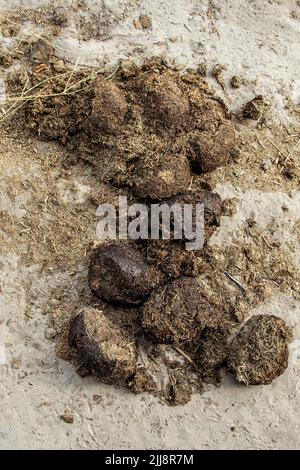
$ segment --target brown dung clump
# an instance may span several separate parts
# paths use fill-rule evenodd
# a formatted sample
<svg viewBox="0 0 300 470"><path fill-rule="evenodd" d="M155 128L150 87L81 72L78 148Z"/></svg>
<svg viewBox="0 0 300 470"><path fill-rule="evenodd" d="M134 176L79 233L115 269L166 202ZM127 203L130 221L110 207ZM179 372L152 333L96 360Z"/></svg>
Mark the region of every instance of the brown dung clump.
<svg viewBox="0 0 300 470"><path fill-rule="evenodd" d="M114 134L118 132L123 124L128 107L124 92L115 84L100 77L98 77L94 82L92 88L93 92L92 103L90 114L85 124L86 124L88 130L92 135L101 137L102 134Z"/></svg>
<svg viewBox="0 0 300 470"><path fill-rule="evenodd" d="M148 300L144 305L142 309L142 327L156 342L174 344L190 343L194 341L203 330L206 325L213 324L218 316L217 310L203 298L197 279L188 277L181 277L159 288L151 294Z"/></svg>
<svg viewBox="0 0 300 470"><path fill-rule="evenodd" d="M21 104L27 126L42 138L57 140L71 151L49 168L45 157L45 175L58 175L63 166L68 181L70 168L85 167L99 185L99 201L117 200L121 190L135 202L178 204L204 203L206 237L203 249L189 252L184 248L184 240L140 240L135 244L103 244L93 252L89 272L90 288L96 300L85 286L84 275L74 272L77 284L72 281L72 290L65 284L60 295L64 306L54 319L58 339L61 325L62 339L70 331L69 340L74 349L63 346L61 356L73 361L76 350L83 367L109 383L126 380L127 385L137 393L146 391L162 396L170 404L183 404L189 400L192 393L201 391L203 382L218 383L220 368L228 364L240 381L270 380L284 370L287 362L285 330L278 318L276 329L271 319L271 331L265 327L255 330L256 354L252 357L253 336L242 330L231 345L229 358L229 337L248 314L249 308L264 300L266 291L278 286L285 292L290 280L296 278L286 258L277 263L280 252L271 241L253 229L244 229L247 241L242 248L238 242L219 250L205 243L219 225L222 208L221 198L211 191L215 184L235 181L233 164L223 171L216 168L237 157L237 138L231 117L224 103L215 97L201 74L189 72L184 74L164 65L162 60L146 61L142 68L122 63L115 71L69 71L62 60L56 58L52 51L38 44L23 57L29 67L32 60L35 68L27 84L26 80L19 82L18 95L8 115ZM83 259L91 235L86 233L86 227L93 225L94 208L87 202L82 208L82 223L77 231L78 214L72 214L65 227L66 210L59 205L55 194L47 193L34 196L34 208L47 202L60 217L52 222L51 239L55 255L49 255L48 266L52 269L54 256L59 257L61 270L71 258L75 266L81 261L87 268L87 260ZM39 226L32 237L37 239L35 249L44 261L46 245ZM254 153L248 149L238 170L245 170ZM86 305L96 305L98 310L87 308L69 322L75 310ZM30 236L23 226L18 226L25 240ZM76 232L76 249L68 242L74 238ZM261 159L261 147L257 152L256 165ZM32 212L24 220L30 226ZM62 232L57 234L57 219ZM264 344L270 345L268 351L263 348ZM289 152L287 162L294 155ZM87 206L90 212L87 221Z"/></svg>
<svg viewBox="0 0 300 470"><path fill-rule="evenodd" d="M89 271L89 282L92 292L107 302L125 306L134 306L140 304L147 296L151 291L162 279L162 275L154 267L147 264L142 255L134 246L113 244L108 246L105 245L97 247L92 255Z"/></svg>
<svg viewBox="0 0 300 470"><path fill-rule="evenodd" d="M232 327L226 318L221 318L221 316L214 326L209 326L205 328L200 338L199 344L195 356L195 362L201 371L204 382L216 384L220 381L220 370L226 363L228 355L228 340Z"/></svg>
<svg viewBox="0 0 300 470"><path fill-rule="evenodd" d="M235 154L236 146L236 136L234 127L230 124L220 124L218 128L215 132L205 131L201 132L196 138L191 141L192 157L195 164L195 168L202 172L210 172L223 165L229 160L230 156Z"/></svg>
<svg viewBox="0 0 300 470"><path fill-rule="evenodd" d="M220 166L225 164L237 151L237 142L236 131L230 121L230 116L226 107L222 101L211 96L206 95L198 89L193 96L194 113L193 120L193 131L189 139L190 157L194 165L195 170L201 173L213 171Z"/></svg>
<svg viewBox="0 0 300 470"><path fill-rule="evenodd" d="M141 248L148 263L157 267L167 279L171 279L176 278L182 275L189 276L196 276L199 272L198 266L199 262L199 255L197 251L190 251L186 250L184 244L179 241L170 242L169 240L148 240L141 243Z"/></svg>
<svg viewBox="0 0 300 470"><path fill-rule="evenodd" d="M175 204L177 204L183 212L185 204L190 204L192 208L193 223L192 228L194 233L196 226L196 215L195 213L196 205L203 204L204 208L204 236L207 241L220 224L222 209L222 199L218 194L210 191L199 191L195 193L191 192L180 194L173 198L167 200L162 202L171 207ZM174 231L174 225L176 222L176 214L173 214L171 220L171 230ZM184 240L186 238L183 232Z"/></svg>
<svg viewBox="0 0 300 470"><path fill-rule="evenodd" d="M288 349L288 342L291 338L291 331L282 319L273 315L269 316L265 315L256 315L248 320L234 339L230 347L230 351L228 359L228 366L238 381L246 385L262 385L270 383L284 372L288 365L289 350Z"/></svg>
<svg viewBox="0 0 300 470"><path fill-rule="evenodd" d="M260 116L265 106L265 103L263 99L262 95L259 95L254 98L248 102L247 102L243 108L243 116L250 119L257 120Z"/></svg>
<svg viewBox="0 0 300 470"><path fill-rule="evenodd" d="M88 308L77 315L70 324L69 343L76 348L82 360L90 370L104 381L108 383L114 383L117 381L128 379L134 373L135 369L137 352L134 340L113 323L100 311L92 308Z"/></svg>
<svg viewBox="0 0 300 470"><path fill-rule="evenodd" d="M156 72L148 73L148 74L139 81L137 87L144 98L145 104L145 115L150 125L154 127L159 132L164 132L175 133L179 130L187 126L189 118L190 107L188 98L184 94L176 83Z"/></svg>
<svg viewBox="0 0 300 470"><path fill-rule="evenodd" d="M191 73L183 74L165 66L160 59L146 61L141 68L123 63L114 74L114 79L101 73L91 74L81 71L57 73L58 62L50 48L47 58L48 67L37 74L32 74L30 84L36 90L28 100L24 98L23 107L29 128L37 132L41 138L58 140L72 149L77 149L85 160L102 169L104 163L109 179L117 185L133 187L137 197L152 199L156 200L173 196L181 192L186 192L191 182L191 176L187 158L192 162L193 169L198 173L211 171L227 162L236 152L237 141L229 112L223 102L215 97L202 76Z"/></svg>
<svg viewBox="0 0 300 470"><path fill-rule="evenodd" d="M155 160L147 159L137 167L137 170L133 178L133 192L135 196L141 199L148 199L156 201L173 196L179 193L187 191L189 186L191 177L188 160L185 155L174 156L168 155L170 156L160 156Z"/></svg>

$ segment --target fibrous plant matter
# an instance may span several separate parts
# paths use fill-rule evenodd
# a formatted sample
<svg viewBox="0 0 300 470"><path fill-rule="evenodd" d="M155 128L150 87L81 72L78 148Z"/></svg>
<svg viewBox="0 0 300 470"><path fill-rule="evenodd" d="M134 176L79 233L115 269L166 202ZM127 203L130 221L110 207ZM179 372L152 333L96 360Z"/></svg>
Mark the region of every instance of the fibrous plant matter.
<svg viewBox="0 0 300 470"><path fill-rule="evenodd" d="M203 131L190 142L192 158L195 164L195 168L202 172L209 172L214 170L227 162L230 156L234 154L236 147L236 141L235 130L231 124L220 124L218 128L214 131Z"/></svg>
<svg viewBox="0 0 300 470"><path fill-rule="evenodd" d="M238 381L246 385L262 385L270 383L284 372L288 365L289 350L288 349L288 342L291 338L291 331L282 319L273 315L256 315L248 320L234 339L230 347L230 351L228 359L228 366Z"/></svg>
<svg viewBox="0 0 300 470"><path fill-rule="evenodd" d="M208 325L213 325L219 317L219 313L216 308L208 303L203 297L197 279L188 277L181 277L160 288L150 294L149 298L143 306L142 311L142 327L151 337L155 342L173 344L192 343L204 329Z"/></svg>
<svg viewBox="0 0 300 470"><path fill-rule="evenodd" d="M176 278L182 275L189 276L196 276L199 272L199 267L198 265L200 261L199 253L193 250L189 251L185 249L184 242L178 241L173 242L168 240L151 240L141 242L141 248L148 263L157 267L167 279L171 279Z"/></svg>
<svg viewBox="0 0 300 470"><path fill-rule="evenodd" d="M191 382L183 372L179 370L174 370L171 375L171 379L165 390L165 400L172 405L184 405L188 403L192 397L193 389L190 382Z"/></svg>
<svg viewBox="0 0 300 470"><path fill-rule="evenodd" d="M202 377L205 382L212 383L218 383L220 380L220 369L225 365L228 355L228 340L232 327L226 318L220 316L218 322L213 326L209 326L205 328L201 336L195 355L195 361L201 372Z"/></svg>
<svg viewBox="0 0 300 470"><path fill-rule="evenodd" d="M134 339L130 337L116 325L111 322L101 311L91 308L87 308L76 316L72 321L70 325L69 341L70 345L75 347L79 353L81 359L92 372L106 382L111 383L128 379L134 373L135 369L137 352Z"/></svg>
<svg viewBox="0 0 300 470"><path fill-rule="evenodd" d="M142 255L134 246L117 244L99 246L93 253L89 270L89 282L92 292L107 302L125 306L134 306L139 304L144 300L154 287L158 285L162 280L162 274L152 265L147 264Z"/></svg>

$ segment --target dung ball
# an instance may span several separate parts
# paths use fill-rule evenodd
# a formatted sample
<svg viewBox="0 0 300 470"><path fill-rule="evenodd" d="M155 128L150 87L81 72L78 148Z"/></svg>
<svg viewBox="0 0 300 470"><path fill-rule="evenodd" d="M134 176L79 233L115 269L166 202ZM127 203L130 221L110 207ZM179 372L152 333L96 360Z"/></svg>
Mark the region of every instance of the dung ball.
<svg viewBox="0 0 300 470"><path fill-rule="evenodd" d="M218 128L216 132L212 133L208 131L199 132L197 136L192 139L191 143L191 157L195 167L195 169L201 173L210 172L225 164L228 160L230 156L236 154L236 133L234 127L229 123L223 123Z"/></svg>
<svg viewBox="0 0 300 470"><path fill-rule="evenodd" d="M288 342L291 337L291 331L282 319L273 315L256 315L248 320L231 343L228 361L228 367L233 373L238 382L247 385L261 385L270 383L284 372L288 365L288 359L289 355Z"/></svg>
<svg viewBox="0 0 300 470"><path fill-rule="evenodd" d="M142 308L142 327L156 342L160 343L179 344L190 343L196 339L198 335L202 332L206 325L212 321L216 313L215 308L208 303L203 296L199 285L196 279L183 276L152 292L149 298Z"/></svg>
<svg viewBox="0 0 300 470"><path fill-rule="evenodd" d="M132 338L131 338L115 324L114 324L100 311L92 308L88 308L79 313L72 321L70 325L69 336L69 341L70 345L76 348L81 359L93 373L107 383L112 383L128 379L135 371L137 352L136 346Z"/></svg>
<svg viewBox="0 0 300 470"><path fill-rule="evenodd" d="M92 133L96 133L113 134L117 133L124 122L128 107L124 92L115 83L101 78L96 79L93 85L93 91L94 95L92 101L92 106L90 115L87 121L87 126Z"/></svg>
<svg viewBox="0 0 300 470"><path fill-rule="evenodd" d="M156 73L152 73L145 76L138 84L141 94L147 98L144 99L145 115L149 125L155 127L160 132L164 132L175 133L179 130L185 128L189 120L190 107L188 98L184 94L172 78L168 76L163 76Z"/></svg>
<svg viewBox="0 0 300 470"><path fill-rule="evenodd" d="M161 156L155 160L147 159L138 164L133 182L133 191L135 196L142 199L149 199L155 201L171 197L182 192L186 192L189 186L191 177L189 163L185 155L174 156L170 155L164 155L166 156Z"/></svg>
<svg viewBox="0 0 300 470"><path fill-rule="evenodd" d="M93 252L89 269L89 282L92 292L106 302L122 306L135 306L143 302L152 289L160 282L160 274L154 266L149 266L145 261L141 253L135 247L116 244L105 246L100 246Z"/></svg>

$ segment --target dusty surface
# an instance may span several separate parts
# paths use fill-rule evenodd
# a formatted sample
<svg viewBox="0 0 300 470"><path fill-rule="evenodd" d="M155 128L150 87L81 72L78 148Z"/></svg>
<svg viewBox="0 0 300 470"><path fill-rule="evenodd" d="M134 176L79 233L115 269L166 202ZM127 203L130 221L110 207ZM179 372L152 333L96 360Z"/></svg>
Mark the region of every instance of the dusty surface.
<svg viewBox="0 0 300 470"><path fill-rule="evenodd" d="M208 389L183 407L172 409L147 395L135 396L122 389L110 388L90 378L80 378L69 364L56 358L51 340L57 335L55 313L63 303L87 296L85 255L94 236L96 218L89 196L98 183L88 165L64 165L65 156L57 145L25 140L10 133L1 135L1 219L5 231L1 231L1 318L6 344L6 364L1 365L1 413L0 444L2 448L120 448L169 448L286 448L299 447L297 405L299 382L297 318L299 314L299 302L295 300L298 279L294 267L299 264L299 195L295 159L300 157L296 146L299 136L296 111L288 115L285 105L299 105L299 87L294 78L299 67L296 55L288 46L292 36L296 45L299 26L297 2L272 2L265 6L257 1L242 10L239 4L231 2L220 8L209 1L199 9L193 2L186 4L178 1L176 13L164 3L122 2L112 2L110 15L98 6L92 12L100 12L96 21L85 28L86 11L79 24L76 10L66 26L61 16L62 29L57 44L62 55L72 52L75 63L79 53L82 61L94 63L97 55L112 65L125 55L164 53L191 68L207 59L209 69L218 62L228 66L217 80L209 79L217 91L235 111L255 95L263 94L278 122L271 128L241 124L244 137L242 157L238 165L218 174L210 183L224 197L235 198L235 208L222 217L221 226L211 243L227 247L226 270L249 287L249 301L267 295L268 301L255 308L251 313L274 313L295 327L291 361L287 373L265 388L247 388L235 385L228 376L219 389ZM237 240L258 247L262 260L238 258ZM247 78L248 84L232 90L229 83L232 76L237 74ZM136 20L145 12L151 15L151 25L138 30ZM13 31L4 31L4 45L9 44ZM250 30L248 43L242 40L245 26ZM261 268L256 281L252 266ZM265 28L264 15L269 17L269 29ZM224 275L223 285L230 285L230 279ZM53 296L53 288L60 294L59 299ZM227 55L234 46L236 54ZM241 35L241 41L236 41L235 35ZM278 22L282 27L278 36ZM33 20L30 10L26 15ZM79 44L75 36L84 41Z"/></svg>

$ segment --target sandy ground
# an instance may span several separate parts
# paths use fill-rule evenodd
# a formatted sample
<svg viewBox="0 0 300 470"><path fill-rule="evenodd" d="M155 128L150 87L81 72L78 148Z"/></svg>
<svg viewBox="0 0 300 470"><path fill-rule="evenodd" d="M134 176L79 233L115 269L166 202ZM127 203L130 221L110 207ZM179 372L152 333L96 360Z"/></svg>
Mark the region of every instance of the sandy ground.
<svg viewBox="0 0 300 470"><path fill-rule="evenodd" d="M289 370L270 386L246 388L239 386L226 376L220 388L206 389L203 395L194 397L190 403L182 407L172 408L147 395L136 396L125 390L104 385L91 378L80 379L71 365L58 359L54 352L54 344L44 336L48 321L41 306L49 300L49 287L63 283L68 273L41 275L38 265L20 264L18 248L0 252L0 340L0 449L41 449L139 448L246 449L299 448L300 423L300 371L298 353L300 349L300 303L286 295L276 296L255 311L278 314L296 328ZM158 0L104 1L86 1L94 13L105 12L109 22L104 39L77 40L76 15L70 12L68 25L57 40L62 55L75 62L94 64L102 61L114 66L120 58L163 53L169 59L191 67L207 59L209 71L217 62L227 66L224 74L227 86L231 76L236 74L246 77L250 83L237 92L226 86L225 91L211 78L211 84L233 110L260 92L269 101L278 121L289 122L286 106L289 101L299 104L300 95L300 57L297 53L300 46L300 7L295 0L280 1L244 0L204 1L162 1ZM238 213L230 218L224 216L221 227L211 243L228 243L251 212L261 228L276 218L278 227L274 234L288 250L291 240L299 249L299 240L292 231L293 224L299 219L300 193L264 192L249 188L241 190L224 185L215 188L224 197L233 196L239 198ZM0 207L19 220L31 209L31 193L25 184L32 178L43 177L37 156L37 143L28 141L24 147L18 143L0 164ZM66 202L65 179L59 176L53 181L62 202L71 206L81 203L89 192L91 178L89 174L70 174L68 184L74 183L72 197ZM48 3L40 0L14 1L0 0L0 15L8 8L41 6ZM138 30L132 25L142 12L152 17L152 29L145 31ZM24 186L12 197L9 181L12 176ZM38 145L38 154L45 155L57 151L55 145ZM74 413L74 424L63 423L61 417L66 409ZM10 140L1 139L2 153L13 144ZM279 209L283 204L288 207L288 215L283 217ZM299 251L293 259L300 266ZM9 235L4 234L8 247L10 242ZM9 45L9 39L4 38L4 44ZM58 2L66 6L72 2Z"/></svg>

